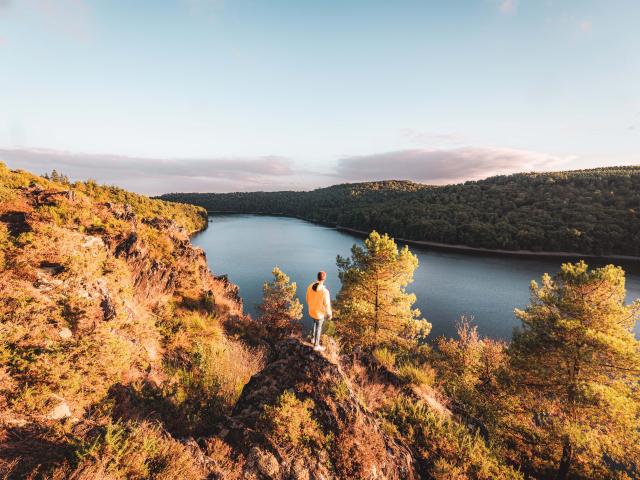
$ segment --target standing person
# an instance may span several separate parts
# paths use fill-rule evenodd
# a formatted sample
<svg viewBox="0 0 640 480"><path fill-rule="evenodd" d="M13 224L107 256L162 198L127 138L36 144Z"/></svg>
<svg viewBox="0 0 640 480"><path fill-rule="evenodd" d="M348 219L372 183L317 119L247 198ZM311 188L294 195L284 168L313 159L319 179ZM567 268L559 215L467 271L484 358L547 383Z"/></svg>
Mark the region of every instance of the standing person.
<svg viewBox="0 0 640 480"><path fill-rule="evenodd" d="M314 350L322 352L325 348L320 345L320 341L324 319L331 319L332 315L330 293L324 284L326 277L326 272L320 271L317 275L317 281L309 285L306 294L306 301L309 313L314 322L313 331L313 338Z"/></svg>

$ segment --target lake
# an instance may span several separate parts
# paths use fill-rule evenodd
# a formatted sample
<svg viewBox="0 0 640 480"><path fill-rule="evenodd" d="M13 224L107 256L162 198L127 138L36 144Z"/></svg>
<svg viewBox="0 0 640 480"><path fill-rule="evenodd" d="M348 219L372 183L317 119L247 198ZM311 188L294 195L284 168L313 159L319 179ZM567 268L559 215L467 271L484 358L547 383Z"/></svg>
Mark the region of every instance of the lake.
<svg viewBox="0 0 640 480"><path fill-rule="evenodd" d="M292 218L235 214L210 216L208 229L195 235L192 242L205 250L210 268L216 275L228 274L230 280L239 286L246 312L256 317L256 306L261 302L263 282L272 279L271 271L276 264L298 284L298 296L302 302L307 287L315 278L317 271L325 270L328 276L327 285L334 299L340 288L335 255L349 256L351 245L363 243L361 238L327 227ZM408 289L417 295L416 305L433 326L431 338L442 335L454 336L457 321L463 316L472 318L482 336L510 339L513 330L519 323L513 314L514 307L524 307L529 301L529 282L547 272L552 274L558 271L563 259L552 259L505 257L442 251L422 247L410 246L411 251L417 255L420 263L415 273L415 281ZM627 275L628 301L640 297L640 274L637 267L624 265ZM310 321L305 318L307 327Z"/></svg>

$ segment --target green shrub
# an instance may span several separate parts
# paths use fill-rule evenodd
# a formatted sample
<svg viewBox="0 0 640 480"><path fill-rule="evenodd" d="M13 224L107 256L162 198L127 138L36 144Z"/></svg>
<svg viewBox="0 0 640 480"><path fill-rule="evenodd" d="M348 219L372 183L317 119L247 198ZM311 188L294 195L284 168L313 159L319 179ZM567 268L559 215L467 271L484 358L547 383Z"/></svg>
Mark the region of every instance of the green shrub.
<svg viewBox="0 0 640 480"><path fill-rule="evenodd" d="M99 185L94 181L89 180L85 182L78 182L73 185L73 189L86 195L97 202L108 202L122 205L127 204L140 220L149 221L158 218L171 220L184 229L189 233L193 233L207 227L207 214L205 209L197 206L179 203L173 203L136 194L114 186Z"/></svg>
<svg viewBox="0 0 640 480"><path fill-rule="evenodd" d="M265 405L262 419L266 426L270 440L275 444L289 450L306 451L311 448L324 447L329 441L329 437L323 433L318 422L314 419L312 414L315 404L311 399L299 400L295 393L286 390L279 398L275 405Z"/></svg>
<svg viewBox="0 0 640 480"><path fill-rule="evenodd" d="M335 397L338 402L344 401L344 400L348 399L350 395L350 391L349 386L345 380L341 380L332 386L332 390Z"/></svg>
<svg viewBox="0 0 640 480"><path fill-rule="evenodd" d="M508 466L497 457L490 444L486 444L479 434L470 432L466 427L433 411L423 402L414 401L404 396L399 396L387 405L381 415L396 428L398 433L419 453L419 459L429 471L430 475L439 480L456 479L492 480L497 478L508 480L520 480L524 477L519 472Z"/></svg>
<svg viewBox="0 0 640 480"><path fill-rule="evenodd" d="M380 347L375 349L374 349L372 353L377 362L389 369L393 369L395 366L396 358L396 354L388 348L384 347Z"/></svg>
<svg viewBox="0 0 640 480"><path fill-rule="evenodd" d="M406 382L420 386L421 385L433 385L435 378L435 373L433 369L427 365L417 366L407 362L399 366L398 371L398 375Z"/></svg>
<svg viewBox="0 0 640 480"><path fill-rule="evenodd" d="M324 321L323 328L323 335L336 339L338 339L338 337L336 329L336 324L334 320L333 319L329 319Z"/></svg>

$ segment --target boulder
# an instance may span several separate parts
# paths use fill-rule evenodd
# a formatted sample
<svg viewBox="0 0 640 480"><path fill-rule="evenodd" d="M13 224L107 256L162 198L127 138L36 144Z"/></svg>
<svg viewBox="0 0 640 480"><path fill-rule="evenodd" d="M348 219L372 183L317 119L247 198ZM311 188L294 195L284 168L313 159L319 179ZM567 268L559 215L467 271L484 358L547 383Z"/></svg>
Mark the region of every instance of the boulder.
<svg viewBox="0 0 640 480"><path fill-rule="evenodd" d="M49 413L47 416L48 419L53 420L62 420L71 417L72 413L70 407L66 401L63 400L55 406Z"/></svg>
<svg viewBox="0 0 640 480"><path fill-rule="evenodd" d="M270 479L276 479L280 473L280 464L273 454L257 447L252 447L247 457L247 467L249 470L254 469L260 474Z"/></svg>
<svg viewBox="0 0 640 480"><path fill-rule="evenodd" d="M65 340L71 339L73 335L70 329L65 327L64 326L61 330L60 328L59 334L60 338L64 339Z"/></svg>

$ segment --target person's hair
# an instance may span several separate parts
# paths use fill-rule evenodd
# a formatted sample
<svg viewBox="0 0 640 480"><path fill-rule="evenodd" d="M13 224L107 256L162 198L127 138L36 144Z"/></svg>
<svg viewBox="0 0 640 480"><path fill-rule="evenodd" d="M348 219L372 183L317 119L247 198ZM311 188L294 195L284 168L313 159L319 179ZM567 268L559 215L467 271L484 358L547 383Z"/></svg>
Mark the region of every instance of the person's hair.
<svg viewBox="0 0 640 480"><path fill-rule="evenodd" d="M323 281L325 280L327 275L326 272L322 271L320 271L319 273L318 271L317 277L318 281Z"/></svg>

